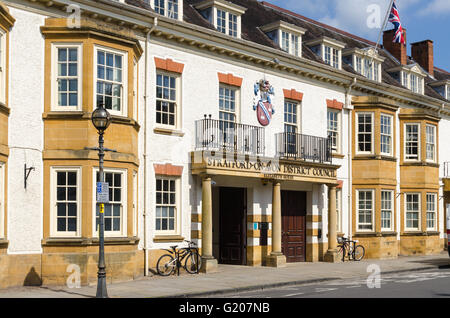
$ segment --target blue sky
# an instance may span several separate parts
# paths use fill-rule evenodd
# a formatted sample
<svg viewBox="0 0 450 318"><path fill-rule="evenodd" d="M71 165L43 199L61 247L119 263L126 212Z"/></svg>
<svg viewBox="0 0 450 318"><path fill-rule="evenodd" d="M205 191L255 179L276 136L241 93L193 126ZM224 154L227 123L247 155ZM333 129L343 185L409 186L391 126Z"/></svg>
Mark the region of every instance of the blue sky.
<svg viewBox="0 0 450 318"><path fill-rule="evenodd" d="M268 2L351 33L376 42L381 28L375 26L383 23L390 1L386 0L265 0ZM431 39L434 43L434 65L450 72L450 0L396 0L403 27L407 29L407 36L408 56L411 51L410 43ZM392 29L392 25L388 21L386 29Z"/></svg>

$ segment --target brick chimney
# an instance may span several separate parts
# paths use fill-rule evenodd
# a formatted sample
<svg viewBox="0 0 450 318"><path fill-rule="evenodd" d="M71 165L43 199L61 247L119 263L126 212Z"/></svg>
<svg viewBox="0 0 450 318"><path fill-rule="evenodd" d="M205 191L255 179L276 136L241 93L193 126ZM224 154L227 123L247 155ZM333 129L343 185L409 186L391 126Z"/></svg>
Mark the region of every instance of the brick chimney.
<svg viewBox="0 0 450 318"><path fill-rule="evenodd" d="M434 76L434 62L433 45L433 41L429 40L414 43L412 43L411 46L412 51L411 52L412 58L432 76Z"/></svg>
<svg viewBox="0 0 450 318"><path fill-rule="evenodd" d="M395 58L399 60L402 65L406 65L407 63L407 46L400 43L393 43L394 35L395 33L393 28L392 30L384 31L383 38L383 47L392 54ZM405 43L406 41L406 29L402 29L404 30Z"/></svg>

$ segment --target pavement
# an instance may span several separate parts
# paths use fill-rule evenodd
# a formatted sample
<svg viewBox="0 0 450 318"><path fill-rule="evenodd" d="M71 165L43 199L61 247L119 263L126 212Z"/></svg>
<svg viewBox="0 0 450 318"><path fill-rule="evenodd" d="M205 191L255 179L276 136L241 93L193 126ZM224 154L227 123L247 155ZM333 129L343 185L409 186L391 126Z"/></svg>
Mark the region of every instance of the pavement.
<svg viewBox="0 0 450 318"><path fill-rule="evenodd" d="M401 256L397 259L387 260L372 260L368 259L357 262L351 261L336 263L317 262L313 263L291 263L281 268L239 266L229 265L219 265L217 272L206 274L201 273L193 275L187 274L176 276L164 277L153 275L126 282L108 284L107 289L109 298L171 298L175 297L192 298L210 297L246 291L255 291L286 286L292 286L344 279L366 279L373 271L373 266L368 267L373 264L379 265L382 275L396 273L420 271L434 269L450 269L450 259L446 251L438 255L407 257ZM17 287L5 289L0 289L0 298L91 298L96 296L96 285L73 288L49 286L33 287Z"/></svg>

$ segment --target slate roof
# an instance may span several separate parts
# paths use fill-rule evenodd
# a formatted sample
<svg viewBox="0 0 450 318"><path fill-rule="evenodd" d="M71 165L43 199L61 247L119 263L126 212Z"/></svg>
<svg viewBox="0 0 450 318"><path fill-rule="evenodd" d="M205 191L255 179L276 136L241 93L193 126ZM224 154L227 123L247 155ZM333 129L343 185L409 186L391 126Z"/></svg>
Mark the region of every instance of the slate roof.
<svg viewBox="0 0 450 318"><path fill-rule="evenodd" d="M374 47L376 43L311 19L279 7L264 1L250 0L227 0L247 9L241 18L241 37L245 40L269 47L281 50L281 48L276 44L263 32L259 28L272 22L283 21L298 26L307 30L302 39L303 43L324 36L337 40L346 44L346 49L351 48L361 48ZM204 0L183 0L184 15L183 20L188 23L215 30L213 25L202 16L194 7L195 4ZM390 53L383 49L382 44L378 51L380 56L386 59L382 64L382 81L387 84L398 87L404 87L386 71L400 65L399 61L393 57ZM429 76L424 80L426 84L437 80L450 79L450 73L444 70L435 67L434 79ZM324 63L320 57L303 44L302 49L302 57L321 63ZM446 101L442 96L429 86L425 84L425 95ZM126 3L154 11L142 0L126 0ZM355 74L357 74L352 67L342 62L343 70ZM408 64L415 63L409 56Z"/></svg>

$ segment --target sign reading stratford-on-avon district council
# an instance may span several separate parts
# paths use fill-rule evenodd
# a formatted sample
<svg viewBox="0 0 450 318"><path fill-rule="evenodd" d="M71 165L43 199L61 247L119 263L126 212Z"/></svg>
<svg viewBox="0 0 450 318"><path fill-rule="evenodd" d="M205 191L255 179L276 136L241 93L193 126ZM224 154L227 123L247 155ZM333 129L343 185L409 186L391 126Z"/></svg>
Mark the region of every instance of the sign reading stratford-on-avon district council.
<svg viewBox="0 0 450 318"><path fill-rule="evenodd" d="M336 172L339 166L333 165L310 162L295 162L288 160L280 160L277 158L266 158L260 157L256 158L248 157L215 157L207 153L197 152L192 155L192 174L199 174L224 175L236 175L255 178L314 182L321 183L326 183L335 182L337 177Z"/></svg>

